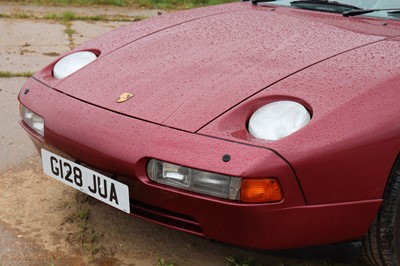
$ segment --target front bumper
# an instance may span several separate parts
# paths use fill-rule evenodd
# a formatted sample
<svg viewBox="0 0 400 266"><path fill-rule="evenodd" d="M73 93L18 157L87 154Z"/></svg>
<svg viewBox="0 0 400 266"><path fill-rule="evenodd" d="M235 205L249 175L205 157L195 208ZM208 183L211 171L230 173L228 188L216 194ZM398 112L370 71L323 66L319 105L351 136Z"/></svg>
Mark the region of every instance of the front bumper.
<svg viewBox="0 0 400 266"><path fill-rule="evenodd" d="M162 126L126 116L85 103L47 87L31 78L20 92L19 99L23 104L43 117L45 121L45 139L41 140L25 126L37 148L45 146L53 150L59 150L80 162L101 170L115 174L116 178L130 187L131 214L177 229L223 242L254 249L279 249L311 246L353 240L359 238L366 232L380 205L380 200L311 206L306 204L296 177L289 165L272 150L213 138ZM275 177L280 181L284 194L284 200L278 203L262 204L242 204L238 202L219 199L160 185L149 180L146 174L146 164L150 158L154 158L207 171L246 178ZM228 163L221 159L226 153L232 157ZM29 87L28 95L22 92Z"/></svg>

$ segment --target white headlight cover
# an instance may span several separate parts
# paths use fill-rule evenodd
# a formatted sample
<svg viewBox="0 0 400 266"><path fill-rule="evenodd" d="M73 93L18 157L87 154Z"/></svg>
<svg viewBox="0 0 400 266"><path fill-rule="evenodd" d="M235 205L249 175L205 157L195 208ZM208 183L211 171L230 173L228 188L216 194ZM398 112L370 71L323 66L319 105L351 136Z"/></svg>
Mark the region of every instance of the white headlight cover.
<svg viewBox="0 0 400 266"><path fill-rule="evenodd" d="M295 132L305 126L310 120L310 114L304 106L296 102L290 101L276 101L263 106L253 113L249 122L249 132L255 137L260 139L273 141L281 139Z"/></svg>
<svg viewBox="0 0 400 266"><path fill-rule="evenodd" d="M64 57L55 64L53 71L53 76L58 79L61 79L77 71L88 64L95 60L97 58L96 54L86 51L82 51L84 52L77 52Z"/></svg>

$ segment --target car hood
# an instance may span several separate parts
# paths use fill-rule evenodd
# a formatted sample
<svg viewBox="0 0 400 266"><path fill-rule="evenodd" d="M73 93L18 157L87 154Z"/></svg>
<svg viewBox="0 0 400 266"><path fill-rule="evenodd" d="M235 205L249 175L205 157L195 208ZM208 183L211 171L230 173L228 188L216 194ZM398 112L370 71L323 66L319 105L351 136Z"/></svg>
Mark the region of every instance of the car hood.
<svg viewBox="0 0 400 266"><path fill-rule="evenodd" d="M211 8L205 9L200 15L190 17L191 11L184 13L189 18L171 24L167 27L149 30L140 36L135 35L136 29L152 23L157 25L169 19L169 15L136 23L117 32L123 41L105 37L78 49L97 49L107 41L116 42L111 51L101 49L102 55L95 61L54 86L59 91L100 107L143 120L191 132L197 131L232 107L283 79L308 67L342 53L386 38L373 27L379 23L370 20L343 24L343 18L336 14L326 14L281 7L275 8L251 6L248 2L228 5L227 11L211 12ZM117 103L118 97L125 92L133 94L133 98L123 103ZM360 33L360 28L369 30Z"/></svg>

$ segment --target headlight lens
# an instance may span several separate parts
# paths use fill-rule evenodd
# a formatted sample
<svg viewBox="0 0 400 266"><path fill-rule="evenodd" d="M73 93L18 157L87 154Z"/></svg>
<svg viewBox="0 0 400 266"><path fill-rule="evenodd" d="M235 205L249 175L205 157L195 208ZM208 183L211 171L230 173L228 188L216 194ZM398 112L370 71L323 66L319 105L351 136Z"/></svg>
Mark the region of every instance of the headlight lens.
<svg viewBox="0 0 400 266"><path fill-rule="evenodd" d="M22 105L21 108L21 116L23 121L32 129L37 133L42 136L44 136L44 119L40 116L36 114L29 109Z"/></svg>
<svg viewBox="0 0 400 266"><path fill-rule="evenodd" d="M241 178L212 173L177 165L153 159L151 159L148 164L147 171L149 178L153 181L158 183L199 193L216 197L234 200L239 200L240 194Z"/></svg>
<svg viewBox="0 0 400 266"><path fill-rule="evenodd" d="M96 54L86 51L82 51L84 52L77 52L64 57L55 64L53 71L53 76L58 79L61 79L77 71L93 61L97 58Z"/></svg>
<svg viewBox="0 0 400 266"><path fill-rule="evenodd" d="M273 141L281 139L295 132L305 126L310 120L310 115L306 108L297 102L289 101L276 101L278 102L273 102L259 108L251 117L249 123L249 132L255 137L260 139Z"/></svg>
<svg viewBox="0 0 400 266"><path fill-rule="evenodd" d="M147 165L147 174L152 181L162 184L190 191L221 198L239 201L243 203L265 203L278 202L283 200L283 192L279 182L276 178L271 177L259 178L244 178L224 175L208 172L160 161L152 158Z"/></svg>

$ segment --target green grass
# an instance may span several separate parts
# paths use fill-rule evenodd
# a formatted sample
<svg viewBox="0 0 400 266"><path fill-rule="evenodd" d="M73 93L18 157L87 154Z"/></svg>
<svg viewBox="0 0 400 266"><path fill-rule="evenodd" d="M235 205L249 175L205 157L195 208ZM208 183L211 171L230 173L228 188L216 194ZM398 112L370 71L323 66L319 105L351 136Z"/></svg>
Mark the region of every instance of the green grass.
<svg viewBox="0 0 400 266"><path fill-rule="evenodd" d="M107 21L128 22L137 21L147 18L145 17L139 17L141 16L133 17L129 17L120 15L109 17L104 15L88 16L79 16L72 12L64 12L66 13L58 14L54 13L50 13L45 16L44 15L44 19L56 20L71 21L77 20L86 21Z"/></svg>
<svg viewBox="0 0 400 266"><path fill-rule="evenodd" d="M47 4L60 5L105 5L120 6L124 6L126 1L122 0L36 0L39 2Z"/></svg>
<svg viewBox="0 0 400 266"><path fill-rule="evenodd" d="M157 266L175 266L175 262L168 262L166 261L162 258L160 258L157 263Z"/></svg>
<svg viewBox="0 0 400 266"><path fill-rule="evenodd" d="M49 266L55 266L55 262L53 257L52 256L49 260L45 260L45 264Z"/></svg>
<svg viewBox="0 0 400 266"><path fill-rule="evenodd" d="M35 73L29 72L14 72L4 71L0 71L0 78L7 78L24 77L30 77Z"/></svg>
<svg viewBox="0 0 400 266"><path fill-rule="evenodd" d="M225 258L226 260L227 266L258 266L256 262L253 257L245 258L239 258L231 256L229 256Z"/></svg>
<svg viewBox="0 0 400 266"><path fill-rule="evenodd" d="M76 240L80 241L83 251L87 254L93 259L96 253L97 253L103 248L100 243L96 242L96 234L89 219L90 214L89 209L83 208L78 210L69 218L72 220L77 222L79 226L79 230L76 234Z"/></svg>
<svg viewBox="0 0 400 266"><path fill-rule="evenodd" d="M231 0L136 0L137 5L141 7L147 8L170 9L186 9L204 6L213 5L231 2L235 2Z"/></svg>
<svg viewBox="0 0 400 266"><path fill-rule="evenodd" d="M100 5L126 7L154 8L163 9L185 9L203 6L213 5L231 2L234 2L234 0L16 0L15 2L23 4L43 5L64 6L89 6ZM0 0L0 2L8 2L10 1Z"/></svg>
<svg viewBox="0 0 400 266"><path fill-rule="evenodd" d="M30 12L26 12L24 11L19 13L18 13L10 15L11 14L0 13L0 18L31 18L35 16ZM0 0L0 4L2 2L4 2Z"/></svg>
<svg viewBox="0 0 400 266"><path fill-rule="evenodd" d="M76 218L80 218L78 219L85 222L88 220L89 216L89 209L80 209L76 211L74 215Z"/></svg>
<svg viewBox="0 0 400 266"><path fill-rule="evenodd" d="M64 31L68 36L69 44L69 46L71 50L75 48L75 45L73 35L77 33L76 32L72 27L72 23L69 21L64 21L64 26L65 24L66 28Z"/></svg>
<svg viewBox="0 0 400 266"><path fill-rule="evenodd" d="M42 17L38 17L31 13L27 13L25 12L13 14L8 14L0 13L0 18L9 18L32 19L43 19L63 21L65 22L78 20L83 21L101 21L124 22L133 22L142 20L148 18L144 16L137 16L115 15L109 16L103 15L87 16L83 16L75 14L74 12L69 11L61 14L53 13L48 13Z"/></svg>

